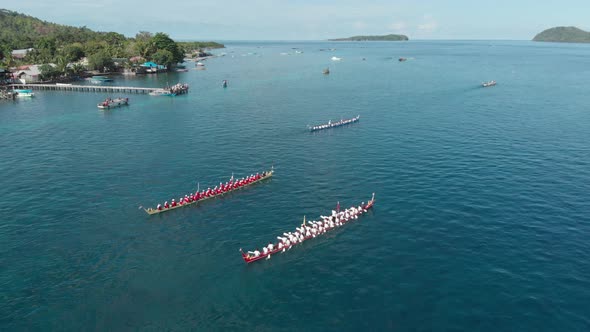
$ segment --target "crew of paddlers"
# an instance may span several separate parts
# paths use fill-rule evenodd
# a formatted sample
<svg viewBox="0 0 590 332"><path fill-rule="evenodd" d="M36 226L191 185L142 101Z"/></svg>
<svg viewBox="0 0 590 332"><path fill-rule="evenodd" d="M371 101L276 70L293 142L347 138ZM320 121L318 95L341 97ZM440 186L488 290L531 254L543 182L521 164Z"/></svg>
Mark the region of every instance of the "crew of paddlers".
<svg viewBox="0 0 590 332"><path fill-rule="evenodd" d="M366 206L364 202L357 207L354 206L342 211L337 206L337 210L333 210L331 216L320 216L321 220L317 221L306 222L304 217L303 224L292 232L283 233L282 235L277 236L278 242L275 243L271 242L267 245L259 249L245 253L242 252L243 259L247 262L254 261L265 257L270 258L270 255L279 252L283 252L289 249L296 244L315 237L340 226L352 220L358 219L358 216L365 212L372 206L374 199L372 199Z"/></svg>
<svg viewBox="0 0 590 332"><path fill-rule="evenodd" d="M221 183L217 186L185 195L177 200L172 199L170 203L167 201L163 204L158 204L155 210L161 211L183 205L194 203L201 200L226 193L232 191L256 181L259 180L268 175L269 172L261 172L263 173L258 173L236 180L232 178L227 183ZM151 212L151 209L147 210Z"/></svg>
<svg viewBox="0 0 590 332"><path fill-rule="evenodd" d="M360 119L360 115L358 116L350 119L342 120L335 122L331 122L330 120L327 124L312 126L311 125L310 130L313 131L331 128L341 126L352 123L356 122Z"/></svg>

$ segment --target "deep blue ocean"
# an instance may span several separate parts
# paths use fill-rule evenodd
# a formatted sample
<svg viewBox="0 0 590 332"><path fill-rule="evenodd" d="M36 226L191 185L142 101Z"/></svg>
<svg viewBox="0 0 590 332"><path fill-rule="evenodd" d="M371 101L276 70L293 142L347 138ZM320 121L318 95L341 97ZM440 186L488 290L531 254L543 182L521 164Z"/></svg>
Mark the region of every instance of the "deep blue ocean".
<svg viewBox="0 0 590 332"><path fill-rule="evenodd" d="M206 70L196 71L194 62L187 62L188 72L115 78L114 85L159 87L180 82L190 83L190 94L171 98L131 94L36 91L35 98L0 103L0 331L487 331L590 331L590 45L494 41L412 41L359 43L315 42L227 42L224 56L204 61ZM237 250L258 248L300 224L304 215L310 220L331 211L338 201L343 207L369 200L372 191L376 194L375 208L359 220L269 259L246 266ZM197 205L149 217L141 208L162 202L229 179L269 169L274 164L275 175L270 181ZM312 133L305 126L361 115L359 124ZM101 112L96 106L103 98L129 96L130 106ZM497 87L481 88L481 81L497 80ZM226 90L220 86L223 79L230 81ZM331 75L321 74L329 66Z"/></svg>

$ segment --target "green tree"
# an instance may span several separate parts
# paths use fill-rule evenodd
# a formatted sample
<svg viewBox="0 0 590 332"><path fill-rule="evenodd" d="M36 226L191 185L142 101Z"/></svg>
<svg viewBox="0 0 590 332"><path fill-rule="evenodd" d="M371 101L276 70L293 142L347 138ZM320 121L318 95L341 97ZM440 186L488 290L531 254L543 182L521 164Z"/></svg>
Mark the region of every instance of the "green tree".
<svg viewBox="0 0 590 332"><path fill-rule="evenodd" d="M137 33L135 37L136 41L141 41L146 42L152 39L153 36L152 33L145 31L139 31L141 32Z"/></svg>
<svg viewBox="0 0 590 332"><path fill-rule="evenodd" d="M167 34L163 33L156 33L152 39L153 42L156 46L158 50L166 50L172 53L174 63L183 62L184 54L180 48Z"/></svg>
<svg viewBox="0 0 590 332"><path fill-rule="evenodd" d="M69 62L67 58L65 56L61 56L61 55L55 58L56 67L55 68L59 73L63 75L67 75L68 73L68 66Z"/></svg>
<svg viewBox="0 0 590 332"><path fill-rule="evenodd" d="M158 64L165 65L169 68L171 66L176 63L174 56L170 51L163 49L161 49L152 55L151 60L156 63Z"/></svg>
<svg viewBox="0 0 590 332"><path fill-rule="evenodd" d="M72 65L71 69L71 73L74 75L78 75L84 72L86 69L84 66L78 63L76 63Z"/></svg>
<svg viewBox="0 0 590 332"><path fill-rule="evenodd" d="M107 47L106 42L102 41L93 40L85 43L84 44L84 53L88 56L98 53L106 49Z"/></svg>
<svg viewBox="0 0 590 332"><path fill-rule="evenodd" d="M114 63L110 55L104 50L94 54L91 54L88 58L88 65L89 69L93 70L97 70L100 72L109 71L114 68Z"/></svg>
<svg viewBox="0 0 590 332"><path fill-rule="evenodd" d="M58 69L50 65L46 64L39 66L39 68L41 77L43 80L50 80L59 77L61 74Z"/></svg>
<svg viewBox="0 0 590 332"><path fill-rule="evenodd" d="M4 48L0 50L2 54L2 65L8 69L9 68L16 66L16 62L12 55L11 49L7 47L4 47Z"/></svg>
<svg viewBox="0 0 590 332"><path fill-rule="evenodd" d="M43 37L39 39L35 46L36 49L39 53L39 57L38 61L40 60L43 62L51 62L56 52L57 48L55 39L50 37Z"/></svg>
<svg viewBox="0 0 590 332"><path fill-rule="evenodd" d="M75 43L64 46L59 53L67 59L68 61L73 62L80 60L85 55L84 53L84 49L81 43Z"/></svg>

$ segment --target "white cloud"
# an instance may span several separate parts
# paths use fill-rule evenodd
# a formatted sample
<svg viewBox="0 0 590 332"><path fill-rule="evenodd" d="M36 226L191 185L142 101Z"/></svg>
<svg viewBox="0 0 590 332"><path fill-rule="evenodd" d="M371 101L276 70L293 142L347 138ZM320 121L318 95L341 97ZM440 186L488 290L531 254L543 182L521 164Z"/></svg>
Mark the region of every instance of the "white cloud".
<svg viewBox="0 0 590 332"><path fill-rule="evenodd" d="M392 31L397 32L405 30L407 28L407 24L406 23L402 21L403 22L395 22L390 24L387 28Z"/></svg>
<svg viewBox="0 0 590 332"><path fill-rule="evenodd" d="M437 29L438 26L436 22L432 21L434 22L430 22L421 24L418 25L418 29L422 31L431 32Z"/></svg>
<svg viewBox="0 0 590 332"><path fill-rule="evenodd" d="M435 31L438 27L438 23L437 22L433 17L433 15L429 14L424 14L422 23L418 24L417 29L422 32L431 32Z"/></svg>
<svg viewBox="0 0 590 332"><path fill-rule="evenodd" d="M361 21L357 21L353 23L353 27L357 30L362 30L366 28L367 26L367 24L365 22Z"/></svg>

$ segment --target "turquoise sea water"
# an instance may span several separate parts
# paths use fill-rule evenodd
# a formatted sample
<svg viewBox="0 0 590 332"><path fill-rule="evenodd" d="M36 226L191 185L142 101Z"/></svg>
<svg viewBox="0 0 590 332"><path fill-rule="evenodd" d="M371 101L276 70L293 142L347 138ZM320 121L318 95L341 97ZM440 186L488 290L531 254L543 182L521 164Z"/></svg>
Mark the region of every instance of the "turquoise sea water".
<svg viewBox="0 0 590 332"><path fill-rule="evenodd" d="M227 43L226 56L205 61L207 70L175 73L133 78L117 77L113 84L151 87L187 81L191 93L173 98L129 95L131 106L103 112L95 107L107 94L38 91L34 99L0 103L0 326L1 330L116 331L124 330L357 331L590 331L590 197L590 46L523 42L421 42L398 43L258 42ZM295 228L306 214L308 220L330 212L339 200L342 206L366 202L375 191L377 200L374 210L357 221L265 261L245 266L237 250L256 248ZM274 164L276 173L272 180L213 201L151 217L139 210L195 190L198 181L203 187L267 169ZM310 134L305 126L360 115L360 123ZM494 88L480 88L481 81L498 80ZM220 87L223 79L230 81L227 90ZM331 75L321 75L329 65Z"/></svg>

